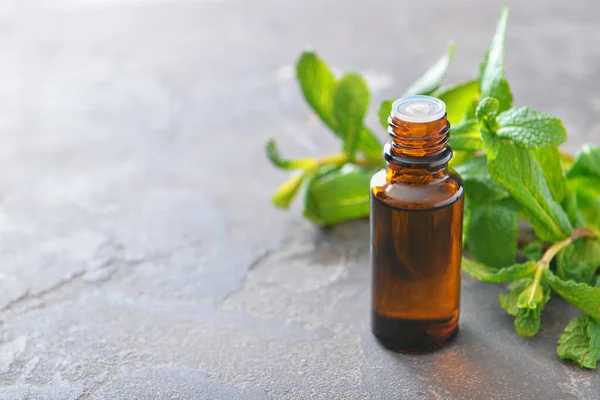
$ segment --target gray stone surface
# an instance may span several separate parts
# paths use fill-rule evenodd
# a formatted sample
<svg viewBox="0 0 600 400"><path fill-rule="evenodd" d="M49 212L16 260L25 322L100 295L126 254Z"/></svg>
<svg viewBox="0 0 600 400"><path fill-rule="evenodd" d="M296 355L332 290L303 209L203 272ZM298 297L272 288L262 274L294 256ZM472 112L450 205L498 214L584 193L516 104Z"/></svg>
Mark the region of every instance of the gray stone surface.
<svg viewBox="0 0 600 400"><path fill-rule="evenodd" d="M286 176L266 163L262 148L267 137L276 137L288 155L321 155L337 150L338 144L307 109L293 80L292 64L301 49L313 45L335 68L357 70L367 75L376 101L396 95L443 51L451 37L459 47L447 82L473 77L493 31L500 3L495 1L377 1L352 3L339 0L181 0L3 0L0 4L0 267L0 399L598 399L600 380L596 372L584 371L556 359L556 338L576 311L557 300L549 305L540 335L530 340L521 339L496 303L500 287L463 279L461 334L449 348L427 356L396 355L379 348L368 330L369 294L368 234L366 221L354 221L324 232L302 219L297 208L285 214L272 208L269 195ZM567 150L587 141L600 143L599 3L536 0L512 3L508 40L507 71L517 102L562 116L571 136Z"/></svg>

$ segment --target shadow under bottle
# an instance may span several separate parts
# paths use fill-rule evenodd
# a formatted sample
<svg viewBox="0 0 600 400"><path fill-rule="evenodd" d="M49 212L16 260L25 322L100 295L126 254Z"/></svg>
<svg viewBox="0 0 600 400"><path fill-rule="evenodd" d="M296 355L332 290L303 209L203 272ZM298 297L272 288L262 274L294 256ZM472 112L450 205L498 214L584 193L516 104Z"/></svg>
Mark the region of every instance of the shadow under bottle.
<svg viewBox="0 0 600 400"><path fill-rule="evenodd" d="M371 255L373 276L372 299L372 331L384 347L400 352L421 353L441 348L457 334L460 299L460 268L462 248L463 187L460 178L448 169L448 163L452 156L452 150L446 145L449 138L449 125L445 117L445 107L440 100L423 96L415 96L413 102L430 101L443 106L444 116L433 121L417 122L402 120L404 110L393 109L388 130L393 140L386 145L384 152L388 167L374 175L371 182ZM400 100L410 103L409 98Z"/></svg>

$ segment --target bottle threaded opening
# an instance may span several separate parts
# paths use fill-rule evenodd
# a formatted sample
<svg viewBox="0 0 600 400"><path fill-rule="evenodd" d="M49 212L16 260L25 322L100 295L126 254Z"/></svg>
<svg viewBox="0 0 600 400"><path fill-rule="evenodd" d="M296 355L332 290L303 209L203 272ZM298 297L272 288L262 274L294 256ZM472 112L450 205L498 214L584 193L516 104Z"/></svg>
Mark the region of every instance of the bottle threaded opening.
<svg viewBox="0 0 600 400"><path fill-rule="evenodd" d="M397 163L403 163L414 162L418 158L422 158L423 163L436 163L434 159L446 160L451 153L447 147L450 126L446 118L446 107L443 101L431 96L411 96L396 100L393 104L389 122L388 132L392 139L384 151L389 162L392 158Z"/></svg>

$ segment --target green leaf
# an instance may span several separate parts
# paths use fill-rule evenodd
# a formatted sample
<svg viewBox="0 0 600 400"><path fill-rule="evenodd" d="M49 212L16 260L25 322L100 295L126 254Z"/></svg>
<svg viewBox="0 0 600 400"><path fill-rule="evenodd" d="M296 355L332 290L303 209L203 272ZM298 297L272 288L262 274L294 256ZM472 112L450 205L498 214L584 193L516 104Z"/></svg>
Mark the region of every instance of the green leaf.
<svg viewBox="0 0 600 400"><path fill-rule="evenodd" d="M579 283L571 280L569 281L564 281L555 275L548 269L545 270L545 275L552 289L563 298L596 320L600 320L600 288L594 287L584 283Z"/></svg>
<svg viewBox="0 0 600 400"><path fill-rule="evenodd" d="M281 185L273 196L272 201L277 208L287 209L290 205L293 200L296 196L303 182L306 175L303 173L292 177L286 181Z"/></svg>
<svg viewBox="0 0 600 400"><path fill-rule="evenodd" d="M487 168L487 160L486 156L478 156L472 158L465 162L455 167L455 171L461 176L465 187L465 191L467 199L471 200L475 203L480 203L496 201L509 197L509 193L499 184L492 180Z"/></svg>
<svg viewBox="0 0 600 400"><path fill-rule="evenodd" d="M476 120L468 120L451 127L449 144L453 150L459 150L474 151L483 150L483 142L479 130L479 122Z"/></svg>
<svg viewBox="0 0 600 400"><path fill-rule="evenodd" d="M586 225L592 226L596 228L596 229L600 229L600 200L596 196L590 195L582 191L578 191L576 195L577 199L577 205L578 209L585 220Z"/></svg>
<svg viewBox="0 0 600 400"><path fill-rule="evenodd" d="M459 166L467 162L474 157L475 153L472 151L466 151L454 150L453 153L452 159L450 160L449 165L451 169Z"/></svg>
<svg viewBox="0 0 600 400"><path fill-rule="evenodd" d="M480 102L476 109L476 117L480 122L484 122L490 128L492 128L491 124L495 121L496 116L498 115L499 109L499 103L497 99L490 97L484 97Z"/></svg>
<svg viewBox="0 0 600 400"><path fill-rule="evenodd" d="M459 83L439 90L432 95L437 97L446 104L447 112L447 118L450 124L454 125L464 121L469 114L469 111L475 107L480 97L479 88L479 82L476 80L472 80Z"/></svg>
<svg viewBox="0 0 600 400"><path fill-rule="evenodd" d="M378 160L382 159L382 145L379 141L375 135L368 127L362 126L359 138L358 147L363 153L367 159L372 160Z"/></svg>
<svg viewBox="0 0 600 400"><path fill-rule="evenodd" d="M315 52L303 52L296 65L296 71L298 80L303 94L307 102L324 123L334 131L336 131L336 127L333 115L333 98L336 85L336 80L335 76L324 61L319 58Z"/></svg>
<svg viewBox="0 0 600 400"><path fill-rule="evenodd" d="M451 41L445 55L441 57L438 61L419 78L405 91L404 96L417 95L429 95L439 88L441 81L444 77L451 62L455 51L455 44Z"/></svg>
<svg viewBox="0 0 600 400"><path fill-rule="evenodd" d="M594 146L586 144L577 152L575 161L569 170L567 175L570 177L581 176L590 176L600 178L600 146Z"/></svg>
<svg viewBox="0 0 600 400"><path fill-rule="evenodd" d="M591 176L567 176L567 186L573 190L579 193L583 193L594 198L600 197L600 179L596 177L589 175Z"/></svg>
<svg viewBox="0 0 600 400"><path fill-rule="evenodd" d="M576 192L567 188L565 196L561 205L565 211L568 216L572 226L577 227L583 227L586 225L586 221L582 213L580 212L578 203L577 194Z"/></svg>
<svg viewBox="0 0 600 400"><path fill-rule="evenodd" d="M347 164L341 168L324 168L309 182L306 192L304 215L318 224L323 225L330 225L344 221L369 216L370 202L369 183L375 169L364 169L351 164Z"/></svg>
<svg viewBox="0 0 600 400"><path fill-rule="evenodd" d="M499 151L496 158L487 162L488 169L493 179L500 184L511 194L514 199L520 203L525 214L530 221L536 233L541 240L555 241L569 237L572 231L572 227L567 216L559 204L553 200L548 184L544 178L543 171L537 160L529 151L510 144L503 143L498 146Z"/></svg>
<svg viewBox="0 0 600 400"><path fill-rule="evenodd" d="M472 119L476 119L476 110L479 103L479 97L477 100L472 102L470 107L467 110L466 116L465 119L468 120Z"/></svg>
<svg viewBox="0 0 600 400"><path fill-rule="evenodd" d="M304 52L298 61L296 67L297 77L303 94L307 102L324 123L338 136L343 139L344 135L337 125L333 113L334 99L337 83L335 76L324 61L319 58L315 52ZM358 142L358 147L365 155L368 159L377 159L381 158L381 145L373 133L365 127L361 126L360 138Z"/></svg>
<svg viewBox="0 0 600 400"><path fill-rule="evenodd" d="M508 83L505 79L502 79L498 88L495 92L494 98L498 99L500 105L499 110L502 111L508 110L513 104L513 96L510 87Z"/></svg>
<svg viewBox="0 0 600 400"><path fill-rule="evenodd" d="M276 166L282 169L290 170L297 169L305 169L315 165L315 160L312 158L306 158L294 160L287 160L282 158L279 153L277 147L275 140L269 139L266 145L266 150L267 156L272 163Z"/></svg>
<svg viewBox="0 0 600 400"><path fill-rule="evenodd" d="M344 151L350 160L354 159L358 142L360 138L362 123L368 108L370 97L369 90L364 80L359 75L352 73L344 75L340 80L334 92L334 103L333 112L335 121L344 139Z"/></svg>
<svg viewBox="0 0 600 400"><path fill-rule="evenodd" d="M513 316L516 317L519 312L519 307L517 307L517 302L519 299L519 297L525 288L529 286L533 282L533 278L524 278L512 282L507 286L508 294L504 293L500 293L498 297L498 301L500 302L500 306L508 313Z"/></svg>
<svg viewBox="0 0 600 400"><path fill-rule="evenodd" d="M569 185L579 192L585 192L591 196L596 197L600 194L600 146L593 146L588 144L585 145L577 152L575 160L570 168L567 172L567 176L569 181Z"/></svg>
<svg viewBox="0 0 600 400"><path fill-rule="evenodd" d="M574 361L582 367L591 369L595 369L600 358L600 324L589 317L590 316L582 315L570 322L566 327L558 342L557 353L560 358Z"/></svg>
<svg viewBox="0 0 600 400"><path fill-rule="evenodd" d="M504 78L504 58L505 38L508 14L508 8L503 7L496 29L493 39L482 63L480 75L480 88L482 97L492 97L497 99L500 103L500 111L508 109L512 104L512 96L508 84Z"/></svg>
<svg viewBox="0 0 600 400"><path fill-rule="evenodd" d="M502 308L509 314L516 317L519 311L517 304L519 297L524 290L533 282L533 278L526 278L512 281L508 286L509 294L501 293L499 295L499 302Z"/></svg>
<svg viewBox="0 0 600 400"><path fill-rule="evenodd" d="M496 125L496 116L499 110L499 104L496 98L486 97L481 100L476 109L475 115L480 124L480 132L483 142L486 155L489 161L496 158L500 150L501 141L500 140L495 133Z"/></svg>
<svg viewBox="0 0 600 400"><path fill-rule="evenodd" d="M561 280L573 280L577 282L590 283L595 278L596 272L600 266L600 243L597 239L581 238L561 251L557 256L557 274Z"/></svg>
<svg viewBox="0 0 600 400"><path fill-rule="evenodd" d="M495 119L498 125L496 133L499 137L511 140L517 145L526 148L538 148L555 147L565 142L567 138L567 133L560 119L551 115L531 110L527 107L520 108L512 108L499 114Z"/></svg>
<svg viewBox="0 0 600 400"><path fill-rule="evenodd" d="M487 159L491 161L496 159L501 149L502 141L487 127L483 124L480 124L480 133L483 139L485 152Z"/></svg>
<svg viewBox="0 0 600 400"><path fill-rule="evenodd" d="M588 336L590 339L590 347L596 350L598 356L600 359L600 322L594 320L588 316L587 317L588 322L587 331Z"/></svg>
<svg viewBox="0 0 600 400"><path fill-rule="evenodd" d="M496 268L505 267L514 263L517 250L517 242L519 215L519 205L511 197L503 200L495 202L476 203L471 205L470 223L467 233L467 242L470 251L477 260L481 262Z"/></svg>
<svg viewBox="0 0 600 400"><path fill-rule="evenodd" d="M520 336L527 338L535 336L539 330L541 323L541 313L545 307L550 298L550 290L546 287L542 286L539 282L534 279L529 286L524 289L519 296L516 304L518 309L514 323L515 329Z"/></svg>
<svg viewBox="0 0 600 400"><path fill-rule="evenodd" d="M546 148L541 148L533 150L533 153L541 166L543 166L543 170L544 176L548 184L553 197L556 202L561 203L565 198L567 182L564 170L561 163L560 154L556 147L550 147Z"/></svg>
<svg viewBox="0 0 600 400"><path fill-rule="evenodd" d="M379 119L381 126L387 130L388 126L388 120L391 113L392 105L394 101L395 100L384 100L380 105L378 112Z"/></svg>
<svg viewBox="0 0 600 400"><path fill-rule="evenodd" d="M574 249L574 245L572 244L567 247L563 249L557 254L556 259L556 273L559 278L563 280L566 280L565 270L569 270L573 267L571 264L571 259L573 256ZM569 271L570 278L568 278L572 280L581 281L579 279L575 279ZM574 269L578 269L577 267Z"/></svg>
<svg viewBox="0 0 600 400"><path fill-rule="evenodd" d="M537 240L530 243L521 249L522 255L528 260L532 261L536 261L541 259L543 255L543 243Z"/></svg>
<svg viewBox="0 0 600 400"><path fill-rule="evenodd" d="M460 165L455 168L455 171L460 174L463 181L474 179L491 179L489 174L487 170L487 160L485 156L477 156ZM504 190L497 184L500 188L500 190Z"/></svg>
<svg viewBox="0 0 600 400"><path fill-rule="evenodd" d="M544 296L541 284L538 281L534 280L528 287L523 290L519 297L517 301L517 308L528 308L532 309L537 307L543 300Z"/></svg>
<svg viewBox="0 0 600 400"><path fill-rule="evenodd" d="M538 307L534 308L519 308L514 322L515 329L517 333L521 336L525 338L530 338L536 335L540 329L541 323L541 312L542 310Z"/></svg>
<svg viewBox="0 0 600 400"><path fill-rule="evenodd" d="M476 279L488 282L494 282L496 283L523 278L531 276L535 273L537 266L536 262L529 262L522 264L515 264L509 267L497 269L484 265L463 257L462 260L462 270Z"/></svg>

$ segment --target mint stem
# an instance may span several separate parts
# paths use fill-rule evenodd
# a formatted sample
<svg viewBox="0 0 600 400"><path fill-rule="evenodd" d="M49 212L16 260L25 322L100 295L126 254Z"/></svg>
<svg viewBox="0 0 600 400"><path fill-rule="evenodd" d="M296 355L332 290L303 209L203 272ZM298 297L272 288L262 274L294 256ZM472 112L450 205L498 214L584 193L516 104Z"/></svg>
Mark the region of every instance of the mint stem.
<svg viewBox="0 0 600 400"><path fill-rule="evenodd" d="M565 248L578 239L584 237L590 238L594 238L598 237L598 234L592 230L588 228L577 228L573 230L571 237L565 239L554 244L546 250L541 259L537 262L538 268L536 271L534 281L538 283L541 279L542 273L548 266L552 260L561 250Z"/></svg>

